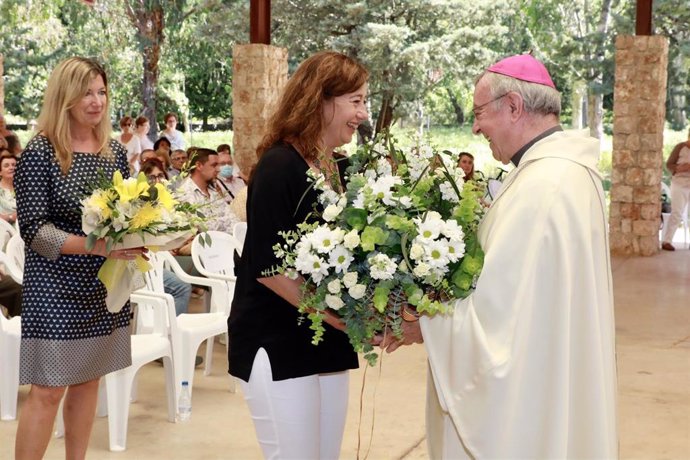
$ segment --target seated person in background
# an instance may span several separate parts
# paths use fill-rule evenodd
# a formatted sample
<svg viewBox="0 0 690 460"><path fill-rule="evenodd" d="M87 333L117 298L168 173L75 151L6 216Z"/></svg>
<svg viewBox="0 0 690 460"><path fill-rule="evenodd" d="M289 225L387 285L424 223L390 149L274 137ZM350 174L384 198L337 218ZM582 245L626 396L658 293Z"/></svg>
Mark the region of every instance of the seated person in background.
<svg viewBox="0 0 690 460"><path fill-rule="evenodd" d="M142 150L153 149L153 143L148 137L148 133L150 128L150 124L148 118L144 116L139 116L135 122L135 134L139 139L140 144Z"/></svg>
<svg viewBox="0 0 690 460"><path fill-rule="evenodd" d="M13 182L15 173L17 160L16 157L7 150L0 150L0 218L12 224L16 222L16 202Z"/></svg>
<svg viewBox="0 0 690 460"><path fill-rule="evenodd" d="M142 150L139 138L133 131L133 118L126 116L120 120L120 127L122 131L121 135L118 137L118 141L124 146L127 151L127 158L132 175L136 175L139 169L140 158L141 150Z"/></svg>
<svg viewBox="0 0 690 460"><path fill-rule="evenodd" d="M5 136L5 140L7 144L7 149L13 154L18 157L21 155L23 149L22 148L21 143L19 139L16 135L11 135L9 136Z"/></svg>
<svg viewBox="0 0 690 460"><path fill-rule="evenodd" d="M465 175L464 180L466 181L474 179L474 159L473 155L467 152L460 152L458 160L458 166L464 171Z"/></svg>
<svg viewBox="0 0 690 460"><path fill-rule="evenodd" d="M172 177L180 174L184 165L188 158L185 150L178 149L178 150L173 151L170 157L171 165L168 171L168 176Z"/></svg>
<svg viewBox="0 0 690 460"><path fill-rule="evenodd" d="M164 288L164 292L170 294L174 298L176 314L188 313L188 306L192 288L190 284L181 280L170 270L164 268L163 278ZM146 177L149 183L152 184L168 179L162 164L158 159L148 159L141 164L141 171Z"/></svg>
<svg viewBox="0 0 690 460"><path fill-rule="evenodd" d="M219 166L218 181L221 187L223 187L230 197L234 199L240 190L246 188L246 184L241 175L240 169L232 157L231 148L228 144L222 144L217 147Z"/></svg>
<svg viewBox="0 0 690 460"><path fill-rule="evenodd" d="M169 140L165 137L160 137L154 144L154 150L158 158L164 165L167 172L170 167L170 159L171 145Z"/></svg>
<svg viewBox="0 0 690 460"><path fill-rule="evenodd" d="M232 226L238 221L235 215L231 211L226 201L227 194L215 184L219 168L217 152L211 149L191 147L188 152L192 167L190 175L182 181L178 188L180 199L193 204L203 204L201 211L206 217L208 229L232 233Z"/></svg>
<svg viewBox="0 0 690 460"><path fill-rule="evenodd" d="M160 162L162 160L159 160L154 150L150 149L144 149L141 154L140 158L140 162L142 163L150 159L154 159Z"/></svg>
<svg viewBox="0 0 690 460"><path fill-rule="evenodd" d="M176 129L177 123L177 118L176 114L172 113L167 113L164 117L164 121L165 125L162 133L170 142L173 149L185 149L185 143L184 138L181 132Z"/></svg>
<svg viewBox="0 0 690 460"><path fill-rule="evenodd" d="M230 206L231 209L239 221L243 222L247 222L247 213L246 209L247 201L248 186L241 189L236 195ZM254 164L250 166L243 166L241 174L242 180L247 184L249 184L249 179L254 168Z"/></svg>

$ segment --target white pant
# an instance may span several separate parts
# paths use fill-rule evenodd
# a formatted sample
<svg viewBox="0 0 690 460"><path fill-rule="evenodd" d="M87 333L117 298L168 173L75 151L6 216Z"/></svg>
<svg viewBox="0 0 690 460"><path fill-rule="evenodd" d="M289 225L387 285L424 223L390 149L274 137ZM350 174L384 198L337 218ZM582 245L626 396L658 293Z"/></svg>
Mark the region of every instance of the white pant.
<svg viewBox="0 0 690 460"><path fill-rule="evenodd" d="M335 459L339 457L347 412L349 385L349 375L347 371L327 374L320 374L278 381L273 381L269 359L265 350L261 347L255 357L249 382L239 381L250 410L259 442L266 459Z"/></svg>
<svg viewBox="0 0 690 460"><path fill-rule="evenodd" d="M671 181L671 214L664 228L662 242L671 243L674 235L681 222L687 215L687 207L690 200L690 177L674 177Z"/></svg>

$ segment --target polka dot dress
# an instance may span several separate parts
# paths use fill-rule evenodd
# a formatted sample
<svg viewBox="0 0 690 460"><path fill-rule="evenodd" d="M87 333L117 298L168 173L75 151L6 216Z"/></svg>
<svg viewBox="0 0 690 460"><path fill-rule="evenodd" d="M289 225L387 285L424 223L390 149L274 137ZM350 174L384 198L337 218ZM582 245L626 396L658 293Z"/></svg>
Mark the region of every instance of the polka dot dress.
<svg viewBox="0 0 690 460"><path fill-rule="evenodd" d="M50 386L64 386L86 382L131 365L129 327L130 309L128 304L117 314L108 313L105 302L106 289L96 276L105 259L99 256L83 255L60 255L60 248L70 234L82 235L80 200L88 194L89 184L95 183L100 169L110 178L116 167L127 177L128 173L125 149L113 140L110 145L116 161L89 153L74 153L72 165L67 175L63 175L56 160L53 147L45 137L39 135L30 141L19 162L15 179L18 218L21 234L26 246L22 307L22 333L20 357L20 383Z"/></svg>

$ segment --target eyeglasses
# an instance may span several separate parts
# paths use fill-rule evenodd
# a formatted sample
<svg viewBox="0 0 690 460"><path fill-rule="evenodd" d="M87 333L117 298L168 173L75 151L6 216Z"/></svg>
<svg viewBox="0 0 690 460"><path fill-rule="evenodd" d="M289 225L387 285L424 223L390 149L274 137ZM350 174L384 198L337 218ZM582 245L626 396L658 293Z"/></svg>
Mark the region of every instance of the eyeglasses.
<svg viewBox="0 0 690 460"><path fill-rule="evenodd" d="M473 107L472 111L475 117L476 119L478 115L478 110L479 110L490 104L499 100L507 95L509 93L505 93L485 103L478 106Z"/></svg>
<svg viewBox="0 0 690 460"><path fill-rule="evenodd" d="M161 173L162 174L155 175L151 175L147 176L147 180L150 182L159 182L166 179L166 178L165 174Z"/></svg>

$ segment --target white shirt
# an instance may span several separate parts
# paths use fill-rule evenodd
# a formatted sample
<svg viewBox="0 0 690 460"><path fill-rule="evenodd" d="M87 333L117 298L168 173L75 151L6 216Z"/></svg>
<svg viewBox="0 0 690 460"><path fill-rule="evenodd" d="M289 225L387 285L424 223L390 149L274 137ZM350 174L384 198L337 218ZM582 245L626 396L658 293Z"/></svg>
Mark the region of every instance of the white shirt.
<svg viewBox="0 0 690 460"><path fill-rule="evenodd" d="M188 203L205 205L199 210L206 218L208 230L214 230L232 233L233 225L239 221L225 200L225 195L214 188L208 187L209 197L201 190L190 176L184 179L178 188L176 194L180 200Z"/></svg>
<svg viewBox="0 0 690 460"><path fill-rule="evenodd" d="M185 141L181 132L173 129L173 133L169 133L164 131L162 134L170 141L171 145L171 151L178 150L185 150Z"/></svg>
<svg viewBox="0 0 690 460"><path fill-rule="evenodd" d="M148 138L146 134L140 136L138 136L142 152L144 150L153 149L153 142Z"/></svg>

